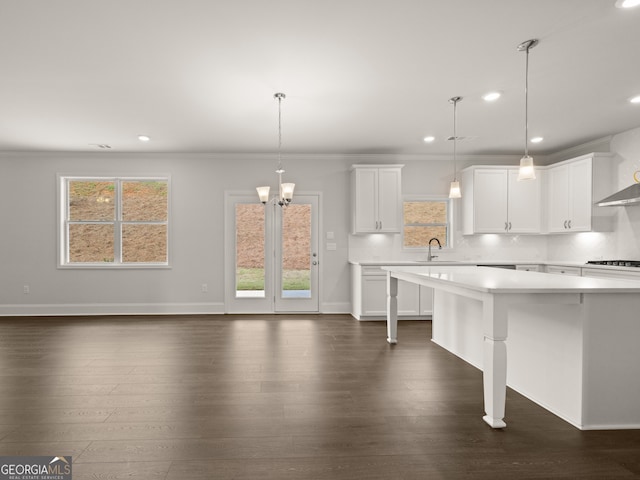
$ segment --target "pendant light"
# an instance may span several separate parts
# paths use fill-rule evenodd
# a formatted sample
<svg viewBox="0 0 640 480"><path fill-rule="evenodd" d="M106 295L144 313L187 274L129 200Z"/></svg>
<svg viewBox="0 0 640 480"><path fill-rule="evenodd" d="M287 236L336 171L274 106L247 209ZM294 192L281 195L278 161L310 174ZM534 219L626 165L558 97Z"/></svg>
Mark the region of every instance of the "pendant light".
<svg viewBox="0 0 640 480"><path fill-rule="evenodd" d="M281 206L286 206L292 202L295 185L294 183L282 183L282 175L285 171L282 166L282 157L281 153L282 139L281 116L281 101L287 96L283 93L275 93L274 98L278 100L278 164L275 173L278 173L278 196L273 199L274 202ZM267 186L256 187L261 203L266 204L269 200L269 195L270 187Z"/></svg>
<svg viewBox="0 0 640 480"><path fill-rule="evenodd" d="M457 178L457 142L456 119L456 115L457 103L462 100L462 97L456 96L449 99L449 103L453 103L453 155L454 175L453 180L450 185L449 198L461 198L461 193L460 184Z"/></svg>
<svg viewBox="0 0 640 480"><path fill-rule="evenodd" d="M517 180L532 180L536 178L534 169L533 158L529 156L528 151L528 79L529 53L530 49L535 47L538 43L538 39L530 39L518 45L517 50L526 52L525 81L525 152L520 161L519 173Z"/></svg>

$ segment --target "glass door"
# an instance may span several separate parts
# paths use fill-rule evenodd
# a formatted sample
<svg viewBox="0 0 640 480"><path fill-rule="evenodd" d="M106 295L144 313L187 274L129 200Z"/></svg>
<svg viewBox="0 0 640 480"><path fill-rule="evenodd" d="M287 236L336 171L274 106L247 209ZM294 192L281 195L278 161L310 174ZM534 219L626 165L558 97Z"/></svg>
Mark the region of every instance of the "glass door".
<svg viewBox="0 0 640 480"><path fill-rule="evenodd" d="M318 195L296 195L293 202L285 208L276 207L275 244L275 263L276 267L275 290L275 312L319 312L318 284L319 272L318 239Z"/></svg>
<svg viewBox="0 0 640 480"><path fill-rule="evenodd" d="M226 312L234 313L319 312L318 280L319 274L318 241L318 213L319 195L296 195L293 203L284 208L273 204L263 205L257 202L253 195L227 194L225 198L225 296Z"/></svg>

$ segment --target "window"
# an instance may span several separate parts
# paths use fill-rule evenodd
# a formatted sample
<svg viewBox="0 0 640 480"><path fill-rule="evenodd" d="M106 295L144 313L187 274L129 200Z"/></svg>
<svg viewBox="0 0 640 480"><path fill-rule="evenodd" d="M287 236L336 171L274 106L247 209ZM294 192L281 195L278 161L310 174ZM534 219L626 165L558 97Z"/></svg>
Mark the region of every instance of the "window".
<svg viewBox="0 0 640 480"><path fill-rule="evenodd" d="M60 266L168 266L169 178L150 178L60 177L60 231Z"/></svg>
<svg viewBox="0 0 640 480"><path fill-rule="evenodd" d="M426 198L415 197L403 200L403 249L423 249L428 247L429 240L436 237L441 243L443 247L451 247L451 222L450 201L446 198Z"/></svg>

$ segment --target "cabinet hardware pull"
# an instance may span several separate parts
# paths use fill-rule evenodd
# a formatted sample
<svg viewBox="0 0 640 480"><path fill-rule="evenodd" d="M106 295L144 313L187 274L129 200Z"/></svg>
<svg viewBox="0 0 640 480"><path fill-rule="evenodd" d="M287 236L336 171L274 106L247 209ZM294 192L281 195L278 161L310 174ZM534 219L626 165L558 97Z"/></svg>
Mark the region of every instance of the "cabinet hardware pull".
<svg viewBox="0 0 640 480"><path fill-rule="evenodd" d="M505 226L504 228L506 232L508 229L508 222L505 222Z"/></svg>
<svg viewBox="0 0 640 480"><path fill-rule="evenodd" d="M508 225L509 225L508 231L509 230L513 229L512 228L512 225L510 221Z"/></svg>
<svg viewBox="0 0 640 480"><path fill-rule="evenodd" d="M565 219L564 224L564 228L567 229L567 222Z"/></svg>
<svg viewBox="0 0 640 480"><path fill-rule="evenodd" d="M568 228L571 229L572 228L571 225L571 220L569 220L568 223Z"/></svg>

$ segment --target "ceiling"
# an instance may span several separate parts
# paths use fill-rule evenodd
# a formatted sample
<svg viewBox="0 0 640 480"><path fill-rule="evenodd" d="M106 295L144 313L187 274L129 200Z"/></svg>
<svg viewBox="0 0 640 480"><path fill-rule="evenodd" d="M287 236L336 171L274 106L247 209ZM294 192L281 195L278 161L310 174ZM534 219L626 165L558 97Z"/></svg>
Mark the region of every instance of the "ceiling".
<svg viewBox="0 0 640 480"><path fill-rule="evenodd" d="M411 154L447 154L452 151L453 109L449 97L463 96L457 108L457 135L468 138L457 143L460 154L518 154L524 150L524 85L525 53L516 51L517 44L535 37L541 42L530 53L529 98L529 133L545 137L542 143L529 146L533 154L549 153L640 126L640 104L629 104L629 98L640 94L640 9L615 9L613 0L322 0L116 0L108 1L66 0L22 0L0 2L0 151L98 151L96 144L108 144L113 152L271 152L277 149L277 91L288 95L282 104L282 145L284 153ZM503 93L499 100L489 104L480 97L493 89ZM431 145L422 141L427 134L437 137ZM150 135L151 142L139 142L138 134Z"/></svg>

